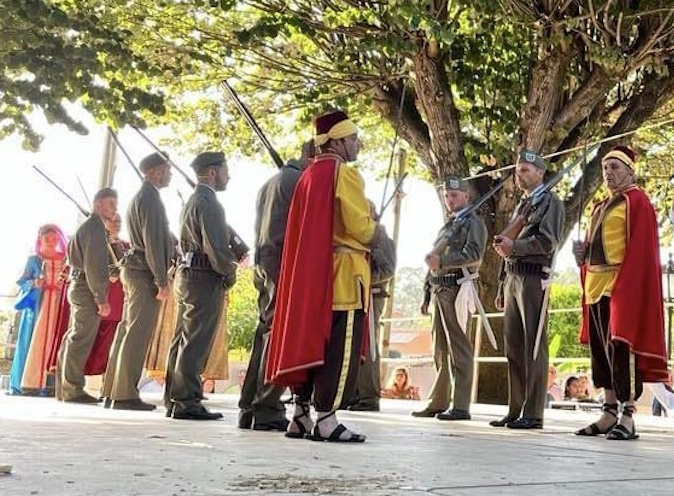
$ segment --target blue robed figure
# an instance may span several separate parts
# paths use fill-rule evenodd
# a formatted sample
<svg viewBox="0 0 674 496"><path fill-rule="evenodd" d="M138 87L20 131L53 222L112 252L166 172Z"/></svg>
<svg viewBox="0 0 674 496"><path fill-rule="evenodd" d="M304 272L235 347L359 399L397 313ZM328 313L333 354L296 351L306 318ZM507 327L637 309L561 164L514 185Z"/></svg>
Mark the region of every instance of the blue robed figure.
<svg viewBox="0 0 674 496"><path fill-rule="evenodd" d="M41 278L43 262L39 255L30 255L27 260L24 272L17 282L19 289L19 295L14 307L21 312L19 320L18 333L10 375L9 394L21 394L21 383L35 324L40 307L41 289L36 286L36 281Z"/></svg>

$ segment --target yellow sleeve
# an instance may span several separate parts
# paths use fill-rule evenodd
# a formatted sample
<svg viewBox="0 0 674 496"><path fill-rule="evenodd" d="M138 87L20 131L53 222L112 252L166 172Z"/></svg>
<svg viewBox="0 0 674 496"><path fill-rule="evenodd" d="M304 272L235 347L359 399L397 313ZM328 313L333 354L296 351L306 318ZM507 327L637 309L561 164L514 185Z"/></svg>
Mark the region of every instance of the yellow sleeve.
<svg viewBox="0 0 674 496"><path fill-rule="evenodd" d="M355 168L342 164L339 169L335 195L337 206L341 214L342 221L346 233L364 245L369 244L374 236L375 228L375 222L371 217L368 203L364 193L364 181L359 173Z"/></svg>

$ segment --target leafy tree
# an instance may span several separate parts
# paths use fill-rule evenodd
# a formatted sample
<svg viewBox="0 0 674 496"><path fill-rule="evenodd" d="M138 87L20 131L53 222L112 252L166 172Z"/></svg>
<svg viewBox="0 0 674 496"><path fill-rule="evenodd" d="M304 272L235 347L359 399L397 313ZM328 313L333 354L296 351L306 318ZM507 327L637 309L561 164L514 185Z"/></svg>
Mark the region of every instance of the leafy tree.
<svg viewBox="0 0 674 496"><path fill-rule="evenodd" d="M248 351L252 349L255 331L258 322L257 299L258 294L253 284L253 269L239 269L237 275L237 282L229 294L228 317L228 327L229 349L244 349Z"/></svg>
<svg viewBox="0 0 674 496"><path fill-rule="evenodd" d="M401 107L400 134L415 153L417 171L435 183L451 172L464 176L512 162L522 146L555 155L553 169L578 155L588 141L626 132L668 115L674 93L674 7L670 0L564 0L454 0L236 0L161 0L81 0L13 0L2 26L12 28L8 50L0 51L11 91L0 88L15 99L2 101L3 124L28 133L28 125L21 119L26 101L48 110L66 98L79 98L100 118L120 125L141 115L153 123L175 122L186 132L183 136L195 146L211 143L255 149L258 145L216 85L224 78L233 78L242 97L250 103L255 98L254 115L261 116L266 129L284 147L296 140L297 125L307 128L312 116L333 106L347 107L358 119L374 149L382 151ZM582 182L578 173L569 176L559 190L566 194L566 235L601 184L600 158L614 143L603 143L596 157L589 157ZM626 135L620 142L635 145L648 165L672 154L665 130ZM484 209L493 212L487 223L491 235L502 230L519 197L511 181ZM481 290L485 304L491 305L499 262L490 249L481 270ZM654 183L664 211L672 201L664 182ZM477 189L484 192L493 182L487 177L475 182ZM27 73L29 83L23 94L16 93ZM26 13L29 5L42 5L32 16ZM71 25L78 43L70 47ZM146 106L136 91L152 99ZM54 68L42 77L41 67ZM392 126L379 126L382 118ZM574 154L563 151L578 146Z"/></svg>
<svg viewBox="0 0 674 496"><path fill-rule="evenodd" d="M413 268L409 267L403 267L396 272L395 285L395 292L393 314L394 317L420 317L420 307L423 300L423 288L426 271L420 267ZM413 327L412 322L406 322L402 324L405 327ZM419 321L418 326L425 327L425 323Z"/></svg>
<svg viewBox="0 0 674 496"><path fill-rule="evenodd" d="M166 69L159 64L148 64L146 56L138 56L125 41L131 33L118 28L105 13L106 7L103 1L89 7L88 2L69 0L3 0L0 20L3 38L0 58L0 138L16 132L24 136L24 148L36 150L41 140L28 121L28 116L34 109L41 109L50 123L62 123L80 134L87 134L85 126L70 116L63 101L77 101L99 119L114 123L141 123L139 111L143 109L159 114L164 113L163 96L153 89L149 79Z"/></svg>
<svg viewBox="0 0 674 496"><path fill-rule="evenodd" d="M578 338L580 326L580 312L575 312L553 313L550 314L549 325L549 340L555 339L555 336L560 336L560 344L556 356L562 358L589 357L589 348L578 343ZM579 308L581 299L581 292L580 288L577 284L571 285L567 285L553 284L551 291L551 309L575 309Z"/></svg>

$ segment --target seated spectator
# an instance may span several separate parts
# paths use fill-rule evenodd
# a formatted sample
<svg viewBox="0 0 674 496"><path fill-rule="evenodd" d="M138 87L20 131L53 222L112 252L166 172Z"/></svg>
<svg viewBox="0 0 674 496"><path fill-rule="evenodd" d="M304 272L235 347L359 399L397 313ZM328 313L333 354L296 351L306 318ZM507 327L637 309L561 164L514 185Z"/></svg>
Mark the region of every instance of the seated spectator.
<svg viewBox="0 0 674 496"><path fill-rule="evenodd" d="M587 375L579 375L578 378L580 385L580 389L582 393L585 398L593 398L593 393L591 383Z"/></svg>
<svg viewBox="0 0 674 496"><path fill-rule="evenodd" d="M575 400L580 400L584 398L581 388L581 384L577 376L569 376L565 383L564 400L568 401Z"/></svg>
<svg viewBox="0 0 674 496"><path fill-rule="evenodd" d="M407 367L400 366L395 369L393 374L389 381L389 387L381 391L381 397L391 399L407 399L420 400L419 388L412 385Z"/></svg>
<svg viewBox="0 0 674 496"><path fill-rule="evenodd" d="M562 393L560 385L556 382L557 376L557 372L556 368L552 365L550 365L548 370L547 391L545 407L548 408L552 401L559 401L562 397Z"/></svg>

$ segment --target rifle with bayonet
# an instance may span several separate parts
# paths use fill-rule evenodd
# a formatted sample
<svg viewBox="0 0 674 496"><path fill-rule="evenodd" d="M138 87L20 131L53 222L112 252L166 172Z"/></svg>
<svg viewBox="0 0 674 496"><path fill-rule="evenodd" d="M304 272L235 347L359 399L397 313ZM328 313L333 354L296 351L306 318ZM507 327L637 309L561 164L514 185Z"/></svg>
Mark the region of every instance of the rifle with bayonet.
<svg viewBox="0 0 674 496"><path fill-rule="evenodd" d="M227 227L229 231L229 247L239 262L243 261L247 256L250 249L247 245L234 229L228 223ZM192 188L196 188L196 184L187 173L168 157L138 128L134 126L132 126L144 140L174 168Z"/></svg>
<svg viewBox="0 0 674 496"><path fill-rule="evenodd" d="M457 233L460 228L465 224L472 214L478 210L481 206L498 192L504 185L511 175L504 178L476 201L460 210L456 215L454 221L441 241L436 244L431 254L441 256L444 252L449 242ZM466 267L461 269L463 277L457 282L460 284L468 284L477 310L483 324L482 328L486 335L493 349L498 350L496 339L485 310L474 282L477 277L477 273L470 273Z"/></svg>
<svg viewBox="0 0 674 496"><path fill-rule="evenodd" d="M39 168L35 164L31 167L68 199L76 206L83 216L88 217L91 215L91 212L86 209L76 200Z"/></svg>
<svg viewBox="0 0 674 496"><path fill-rule="evenodd" d="M280 156L269 141L255 120L250 112L240 99L232 87L231 87L226 80L221 83L222 88L232 100L248 124L267 150L275 164L279 169L283 167L284 163Z"/></svg>
<svg viewBox="0 0 674 496"><path fill-rule="evenodd" d="M510 222L500 234L502 236L507 237L512 240L516 239L527 224L531 215L540 205L543 201L546 194L554 188L568 172L586 160L586 152L583 156L568 166L560 170L548 181L537 186L532 192L530 196L526 198L520 211ZM587 152L590 153L596 151L600 145L596 144Z"/></svg>
<svg viewBox="0 0 674 496"><path fill-rule="evenodd" d="M493 187L486 193L476 201L460 210L455 216L455 220L447 231L442 241L436 244L431 253L440 256L446 249L450 239L452 239L469 218L475 212L486 202L492 197L503 187L505 183L510 177L510 174Z"/></svg>
<svg viewBox="0 0 674 496"><path fill-rule="evenodd" d="M40 168L35 165L31 167L56 189L74 204L83 216L88 217L91 215L91 212L83 207L80 203L69 194L60 186L54 181L44 172ZM112 259L116 264L118 260L116 255L108 240L107 245L108 251ZM86 196L86 192L82 185L83 192Z"/></svg>

